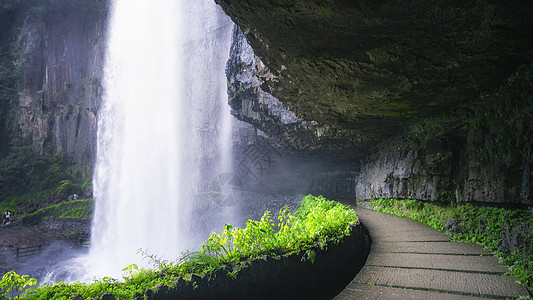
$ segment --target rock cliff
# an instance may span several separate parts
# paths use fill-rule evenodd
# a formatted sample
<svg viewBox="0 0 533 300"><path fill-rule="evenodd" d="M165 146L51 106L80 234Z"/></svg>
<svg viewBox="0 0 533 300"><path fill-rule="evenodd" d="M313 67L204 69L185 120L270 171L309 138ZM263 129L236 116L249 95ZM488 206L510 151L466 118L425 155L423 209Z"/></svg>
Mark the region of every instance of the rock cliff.
<svg viewBox="0 0 533 300"><path fill-rule="evenodd" d="M339 0L308 1L300 0L216 0L240 28L235 30L232 54L227 68L229 100L234 116L255 126L255 137L265 137L271 154L280 156L276 166L269 159L265 177L286 189L340 190L343 197L354 195L359 199L379 197L412 197L429 200L488 202L532 206L532 98L533 6L531 1L482 1L470 2L430 0L389 1ZM6 0L0 7L0 54L0 153L6 154L10 141L19 136L39 151L66 154L82 165L92 165L95 155L96 117L102 93L101 85L105 44L107 0L78 1L57 0L49 2ZM317 172L315 183L299 183L299 178Z"/></svg>
<svg viewBox="0 0 533 300"><path fill-rule="evenodd" d="M533 57L533 20L529 17L533 11L533 4L527 1L493 1L461 2L437 1L348 1L342 0L310 1L216 0L241 28L255 54L256 85L261 91L278 99L299 120L295 123L311 130L303 131L301 145L312 145L324 157L334 157L353 162L363 158L355 189L358 199L381 197L412 197L429 200L446 200L533 204L529 191L533 177L531 171L531 110L533 101L530 88L531 74L528 70L516 73L519 66L528 66ZM251 102L241 101L242 96L260 99L255 95L247 93L246 85L232 84L233 108L237 117L250 122L251 110L262 117L252 118L258 128L272 128L273 114L267 112L266 106L253 106ZM279 135L265 130L270 134L286 140L290 145L298 145L298 135ZM300 147L300 153L308 153L306 147Z"/></svg>
<svg viewBox="0 0 533 300"><path fill-rule="evenodd" d="M3 7L12 20L2 28L11 34L8 44L12 59L11 75L16 86L16 99L8 99L10 112L3 123L11 123L4 130L5 135L18 136L41 152L63 153L82 165L91 166L95 158L96 132L96 117L102 92L101 86L102 70L105 46L106 2L97 0L80 2L58 1L52 3L35 3L31 1L15 1L11 9Z"/></svg>
<svg viewBox="0 0 533 300"><path fill-rule="evenodd" d="M310 193L343 199L355 197L354 180L357 162L347 162L346 157L351 153L344 153L340 159L335 156L326 157L326 153L338 153L342 151L336 143L324 142L329 138L322 135L325 131L323 125L313 121L309 122L296 117L293 112L287 110L279 100L260 88L264 82L261 78L268 75L268 69L255 54L239 27L235 25L232 44L226 71L228 82L228 98L232 113L236 118L254 126L242 126L234 138L239 144L234 146L237 173L245 188L266 193L292 194L296 193L305 194Z"/></svg>
<svg viewBox="0 0 533 300"><path fill-rule="evenodd" d="M356 193L358 199L368 199L382 197L409 198L438 201L501 203L518 206L531 206L533 186L533 157L531 151L533 144L533 64L519 69L500 90L493 101L499 101L497 105L463 116L462 123L452 116L441 115L417 124L403 134L382 143L376 148L376 152L365 159L356 180Z"/></svg>

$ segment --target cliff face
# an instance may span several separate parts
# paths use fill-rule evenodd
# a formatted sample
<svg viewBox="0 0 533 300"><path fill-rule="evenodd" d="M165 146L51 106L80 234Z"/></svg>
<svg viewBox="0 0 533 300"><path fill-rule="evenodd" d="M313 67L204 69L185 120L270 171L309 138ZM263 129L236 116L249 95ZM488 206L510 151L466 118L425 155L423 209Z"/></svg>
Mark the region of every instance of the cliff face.
<svg viewBox="0 0 533 300"><path fill-rule="evenodd" d="M310 193L345 199L354 197L354 179L356 166L334 157L325 158L323 154L331 151L332 144L324 142L321 138L322 127L317 123L305 121L296 117L293 112L287 110L279 100L261 89L263 82L260 76L268 76L268 70L259 58L255 54L239 27L235 25L232 44L226 71L228 82L228 93L231 112L235 117L251 125L244 125L240 122L236 122L235 127L238 132L234 138L234 156L236 160L235 170L245 189L260 191L265 193L302 194Z"/></svg>
<svg viewBox="0 0 533 300"><path fill-rule="evenodd" d="M242 29L255 52L270 72L258 75L262 82L261 88L276 97L300 119L314 121L328 128L324 134L334 136L337 141L349 141L353 151L358 151L359 157L367 156L369 148L412 124L414 120L431 117L455 106L474 106L484 103L479 98L480 92L487 92L498 86L522 64L530 61L533 56L531 42L533 5L526 1L500 1L468 3L443 1L348 1L338 0L316 1L270 1L254 0L244 1L216 0Z"/></svg>
<svg viewBox="0 0 533 300"><path fill-rule="evenodd" d="M533 202L533 157L531 151L533 144L533 109L531 97L533 96L533 65L519 71L502 91L501 97L505 98L501 103L482 113L473 114L466 125L456 126L454 130L434 135L428 133L447 121L445 117L438 118L435 123L426 122L424 127L415 128L383 143L376 147L376 152L364 160L360 171L356 178L356 199L372 199L381 197L402 198L410 198L435 201L502 203L518 206L531 206ZM519 95L512 90L518 82L520 89ZM528 76L526 80L521 76Z"/></svg>
<svg viewBox="0 0 533 300"><path fill-rule="evenodd" d="M255 126L255 137L265 137L269 151L279 156L278 163L263 171L265 180L285 191L303 190L338 191L338 195L363 199L379 197L412 197L429 200L497 202L532 205L532 99L533 19L533 3L529 1L478 1L474 3L442 1L358 1L338 0L310 1L216 0L242 29L235 31L231 57L228 63L228 89L233 115ZM101 85L105 44L106 0L79 1L60 0L46 4L30 1L7 1L0 8L1 48L0 73L0 122L0 152L6 152L8 141L18 135L40 152L65 153L81 164L92 165L95 157L96 116L102 94ZM317 173L317 177L303 183L299 178Z"/></svg>
<svg viewBox="0 0 533 300"><path fill-rule="evenodd" d="M15 135L20 135L28 143L41 152L63 153L82 164L91 165L95 157L96 127L96 116L102 93L101 83L105 43L105 16L106 3L95 0L82 3L36 4L21 5L18 9L13 11L13 22L10 29L12 34L11 47L14 61L18 96L16 101L12 101L11 110L11 118L15 120Z"/></svg>
<svg viewBox="0 0 533 300"><path fill-rule="evenodd" d="M530 88L531 74L527 70L515 74L518 67L529 64L533 57L533 20L529 17L533 11L533 4L527 1L479 1L475 3L440 1L345 1L341 0L309 1L216 0L240 27L257 56L255 70L257 93L266 93L278 99L310 131L299 138L297 134L266 132L293 145L312 145L322 157L335 157L340 160L355 162L362 158L360 171L355 181L357 199L381 197L412 197L429 200L483 201L532 205L533 201L529 192L533 176L531 172L531 113L533 100ZM259 99L254 95L245 93L250 90L232 83L235 116L245 120L251 116L250 109L262 116L273 116L265 106L246 106L246 98ZM272 117L253 118L258 128L271 128ZM307 154L309 148L295 146L294 151Z"/></svg>
<svg viewBox="0 0 533 300"><path fill-rule="evenodd" d="M311 155L320 151L326 144L318 142L316 123L308 122L296 117L294 113L286 109L279 100L261 89L261 85L265 83L260 76L269 76L269 70L255 54L239 27L235 26L233 34L231 51L226 70L228 81L228 101L231 108L231 113L238 119L252 125L265 133L275 141L277 147L283 148L282 151L295 150Z"/></svg>

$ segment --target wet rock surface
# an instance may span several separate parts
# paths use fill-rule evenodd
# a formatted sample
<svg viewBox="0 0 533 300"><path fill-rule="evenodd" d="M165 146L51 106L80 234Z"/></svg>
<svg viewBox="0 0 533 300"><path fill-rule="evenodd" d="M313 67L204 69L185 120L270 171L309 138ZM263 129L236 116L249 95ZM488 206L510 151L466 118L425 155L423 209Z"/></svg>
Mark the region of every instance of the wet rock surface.
<svg viewBox="0 0 533 300"><path fill-rule="evenodd" d="M437 1L409 1L400 3L363 1L248 1L244 3L220 0L219 4L243 31L235 32L231 56L227 70L232 113L238 118L253 125L269 137L278 148L287 149L297 156L323 160L341 171L343 163L352 162L352 171L361 171L355 179L354 196L360 200L382 197L414 198L428 200L504 203L520 206L532 206L532 174L531 72L522 70L528 68L533 57L531 36L533 24L529 15L533 10L532 3L496 1L475 5Z"/></svg>
<svg viewBox="0 0 533 300"><path fill-rule="evenodd" d="M254 52L262 60L255 69L261 89L275 97L299 119L317 123L319 140L328 144L333 153L352 160L365 157L376 144L399 133L418 119L432 118L461 105L475 109L487 103L480 95L494 90L522 64L527 64L533 57L531 34L533 25L530 17L533 5L527 2L494 1L474 4L442 1L341 1L337 0L317 1L271 1L253 0L244 2L225 0L216 0L242 30Z"/></svg>
<svg viewBox="0 0 533 300"><path fill-rule="evenodd" d="M45 3L30 2L7 4L3 9L9 13L9 22L2 24L2 31L6 34L5 45L12 57L12 74L6 75L15 77L16 87L10 86L5 89L16 89L16 99L9 99L10 103L4 107L10 110L2 121L8 124L5 129L10 139L20 139L40 153L47 152L62 153L90 170L95 158L97 115L103 91L101 84L105 46L107 1L74 1L69 2Z"/></svg>
<svg viewBox="0 0 533 300"><path fill-rule="evenodd" d="M434 201L449 201L491 204L505 203L508 207L527 208L533 206L533 158L531 150L533 146L533 72L533 65L529 65L510 77L509 83L502 87L498 95L489 97L487 101L493 101L497 103L495 107L483 112L472 113L470 120L461 122L445 117L437 118L431 122L423 122L406 133L380 143L373 154L362 160L361 168L356 178L356 199L361 200L384 197L405 199L409 198ZM443 130L448 126L453 126L453 130Z"/></svg>

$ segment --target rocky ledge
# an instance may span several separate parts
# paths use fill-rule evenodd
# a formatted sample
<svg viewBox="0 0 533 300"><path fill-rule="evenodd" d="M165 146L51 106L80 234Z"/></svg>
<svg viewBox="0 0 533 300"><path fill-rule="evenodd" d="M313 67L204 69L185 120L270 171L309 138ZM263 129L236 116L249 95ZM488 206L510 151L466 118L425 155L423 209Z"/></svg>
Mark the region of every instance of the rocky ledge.
<svg viewBox="0 0 533 300"><path fill-rule="evenodd" d="M491 104L482 96L497 90L520 65L527 64L533 59L533 18L533 4L529 1L501 1L461 2L417 0L399 2L362 0L288 1L274 1L252 0L247 1L215 0L242 30L256 56L256 76L262 91L276 97L298 120L303 120L317 129L315 136L331 153L352 160L364 157L380 142L395 135L422 119L432 118L460 107L467 109L486 109ZM263 127L268 127L270 119L266 118ZM465 119L461 116L456 116L459 121ZM240 70L238 63L233 70ZM239 92L240 85L233 85ZM232 107L239 110L238 105Z"/></svg>

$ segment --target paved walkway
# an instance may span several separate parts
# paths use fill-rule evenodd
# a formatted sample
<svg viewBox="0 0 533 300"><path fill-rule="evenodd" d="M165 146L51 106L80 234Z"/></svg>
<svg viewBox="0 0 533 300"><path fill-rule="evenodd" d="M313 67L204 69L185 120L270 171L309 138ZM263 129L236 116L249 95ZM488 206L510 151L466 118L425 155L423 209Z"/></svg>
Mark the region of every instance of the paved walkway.
<svg viewBox="0 0 533 300"><path fill-rule="evenodd" d="M507 271L507 267L498 263L496 258L479 246L472 243L463 243L451 242L449 237L421 223L405 218L361 208L357 208L359 218L368 230L372 238L371 250L365 265L359 273L334 300L357 299L472 299L488 298L497 299L516 298L529 295L528 291L522 286L516 283L517 278L502 275Z"/></svg>

